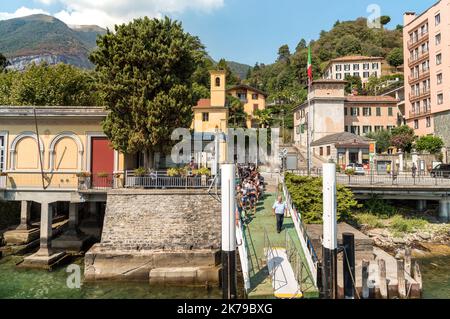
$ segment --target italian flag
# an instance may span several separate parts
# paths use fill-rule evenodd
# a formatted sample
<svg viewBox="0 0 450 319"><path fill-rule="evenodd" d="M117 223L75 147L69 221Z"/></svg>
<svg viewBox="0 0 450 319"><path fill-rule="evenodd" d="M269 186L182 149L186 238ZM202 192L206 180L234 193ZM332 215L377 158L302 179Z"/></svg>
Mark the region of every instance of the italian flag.
<svg viewBox="0 0 450 319"><path fill-rule="evenodd" d="M312 58L311 51L311 47L309 47L308 50L308 61L307 70L309 81L309 83L312 83L313 79L312 64Z"/></svg>

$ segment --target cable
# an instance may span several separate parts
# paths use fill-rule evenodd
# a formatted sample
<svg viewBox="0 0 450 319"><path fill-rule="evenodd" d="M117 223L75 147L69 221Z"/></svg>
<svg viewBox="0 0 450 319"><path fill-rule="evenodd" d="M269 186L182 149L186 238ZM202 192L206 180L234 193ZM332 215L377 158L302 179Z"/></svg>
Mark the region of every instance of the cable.
<svg viewBox="0 0 450 319"><path fill-rule="evenodd" d="M40 165L41 177L42 185L44 190L48 189L47 188L45 185L45 180L43 167L42 150L41 151L40 137L38 127L37 117L36 113L36 109L37 108L33 107L33 111L34 115L35 126L37 141L39 156Z"/></svg>

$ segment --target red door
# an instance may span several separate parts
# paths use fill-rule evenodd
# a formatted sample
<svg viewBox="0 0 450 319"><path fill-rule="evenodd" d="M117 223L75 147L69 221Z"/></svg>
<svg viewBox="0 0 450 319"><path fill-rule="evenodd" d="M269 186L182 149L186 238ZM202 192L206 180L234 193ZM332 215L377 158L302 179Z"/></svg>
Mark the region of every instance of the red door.
<svg viewBox="0 0 450 319"><path fill-rule="evenodd" d="M114 159L114 150L110 146L108 139L103 137L94 137L91 141L91 151L92 183L92 187L97 188L111 188L113 185Z"/></svg>

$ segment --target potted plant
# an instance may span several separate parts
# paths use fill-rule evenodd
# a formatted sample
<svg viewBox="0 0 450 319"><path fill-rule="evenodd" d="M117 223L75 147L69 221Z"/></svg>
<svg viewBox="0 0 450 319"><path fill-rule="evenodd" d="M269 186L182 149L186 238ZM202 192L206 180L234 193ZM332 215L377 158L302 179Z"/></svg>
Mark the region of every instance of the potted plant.
<svg viewBox="0 0 450 319"><path fill-rule="evenodd" d="M133 171L135 178L135 186L142 187L140 188L144 187L144 177L147 175L148 171L147 169L143 167L139 167Z"/></svg>
<svg viewBox="0 0 450 319"><path fill-rule="evenodd" d="M211 173L209 169L207 168L201 168L197 170L194 170L194 175L199 176L201 176L201 182L202 186L206 186L208 177L212 176L211 175Z"/></svg>
<svg viewBox="0 0 450 319"><path fill-rule="evenodd" d="M88 172L81 172L75 175L78 177L79 187L81 189L88 189L88 180L91 176L92 175Z"/></svg>
<svg viewBox="0 0 450 319"><path fill-rule="evenodd" d="M345 170L345 174L348 176L349 180L349 184L350 184L351 178L351 176L355 175L355 170L351 168Z"/></svg>

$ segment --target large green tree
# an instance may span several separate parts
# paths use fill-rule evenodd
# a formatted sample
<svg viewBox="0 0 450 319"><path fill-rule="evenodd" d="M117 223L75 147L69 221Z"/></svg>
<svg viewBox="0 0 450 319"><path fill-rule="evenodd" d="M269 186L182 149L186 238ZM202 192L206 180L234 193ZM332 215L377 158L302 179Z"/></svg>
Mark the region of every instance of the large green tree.
<svg viewBox="0 0 450 319"><path fill-rule="evenodd" d="M403 54L403 50L400 48L395 48L388 54L387 59L388 63L392 66L397 67L403 64L404 60Z"/></svg>
<svg viewBox="0 0 450 319"><path fill-rule="evenodd" d="M109 31L97 40L98 48L89 56L99 75L99 87L104 94L109 115L103 124L104 131L111 141L114 148L125 153L144 152L145 167L153 167L153 152L164 151L172 145L171 134L175 128L190 127L193 115L192 107L197 102L193 92L193 76L199 64L205 56L204 48L199 39L185 32L181 24L168 18L160 19L151 19L145 17L115 27L115 32Z"/></svg>
<svg viewBox="0 0 450 319"><path fill-rule="evenodd" d="M369 133L365 136L376 141L376 150L378 154L380 154L388 151L388 150L391 145L391 140L392 136L390 131L388 130L381 130L381 131Z"/></svg>
<svg viewBox="0 0 450 319"><path fill-rule="evenodd" d="M102 98L95 88L95 75L91 72L79 69L73 66L62 64L52 66L44 63L39 65L33 64L29 65L24 72L18 72L12 71L0 74L0 100L2 104L21 105L52 106L85 106L102 105Z"/></svg>

